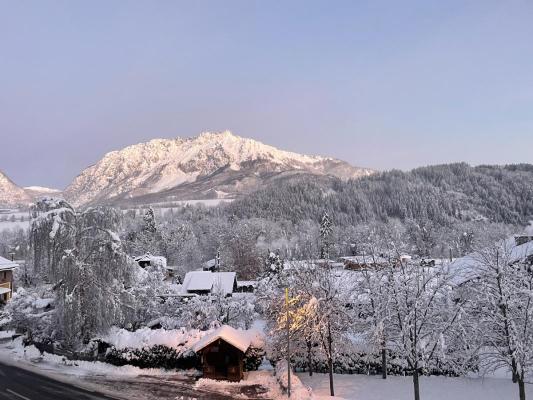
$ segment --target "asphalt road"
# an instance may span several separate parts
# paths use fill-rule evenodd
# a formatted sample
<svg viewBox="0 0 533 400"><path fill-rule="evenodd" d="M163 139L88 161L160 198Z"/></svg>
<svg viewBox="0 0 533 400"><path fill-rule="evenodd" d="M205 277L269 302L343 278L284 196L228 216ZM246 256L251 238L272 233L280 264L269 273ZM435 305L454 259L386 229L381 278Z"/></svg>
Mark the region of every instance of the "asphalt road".
<svg viewBox="0 0 533 400"><path fill-rule="evenodd" d="M112 398L98 393L85 390L33 373L17 367L6 365L0 363L0 400L79 400L117 400Z"/></svg>

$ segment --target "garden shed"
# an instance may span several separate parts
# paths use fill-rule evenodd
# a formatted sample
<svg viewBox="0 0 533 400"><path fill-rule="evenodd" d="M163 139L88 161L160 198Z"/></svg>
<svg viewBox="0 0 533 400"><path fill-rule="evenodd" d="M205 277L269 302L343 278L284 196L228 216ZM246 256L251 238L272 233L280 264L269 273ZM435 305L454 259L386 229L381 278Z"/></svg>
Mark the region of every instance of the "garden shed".
<svg viewBox="0 0 533 400"><path fill-rule="evenodd" d="M201 356L201 360L204 378L234 381L239 381L243 378L244 366L244 356L251 343L248 332L238 330L226 325L224 325L213 332L203 337L192 349Z"/></svg>

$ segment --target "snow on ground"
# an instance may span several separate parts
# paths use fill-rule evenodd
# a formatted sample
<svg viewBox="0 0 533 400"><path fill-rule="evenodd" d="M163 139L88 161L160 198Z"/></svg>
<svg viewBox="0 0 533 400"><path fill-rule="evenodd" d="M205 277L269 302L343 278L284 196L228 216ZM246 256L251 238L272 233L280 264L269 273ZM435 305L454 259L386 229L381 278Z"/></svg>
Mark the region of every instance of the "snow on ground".
<svg viewBox="0 0 533 400"><path fill-rule="evenodd" d="M49 377L53 379L91 390L97 391L133 400L163 400L186 399L210 400L251 399L267 399L278 400L287 399L282 394L275 378L268 368L257 371L246 373L243 381L235 383L202 379L195 383L193 377L197 371L169 371L157 369L142 369L131 366L125 366L119 367L100 362L74 361L66 360L60 356L44 353L43 358L34 346L23 347L21 337L11 341L5 339L13 333L5 334L0 346L0 362L10 365L14 365ZM128 341L129 346L136 341ZM167 340L161 337L157 340ZM136 344L141 345L142 341Z"/></svg>
<svg viewBox="0 0 533 400"><path fill-rule="evenodd" d="M203 378L197 381L195 388L211 390L228 395L236 399L240 398L245 399L252 397L266 397L270 399L280 400L288 398L282 392L280 387L276 379L273 375L271 371L263 370L246 372L243 380L239 382L235 382L221 381Z"/></svg>
<svg viewBox="0 0 533 400"><path fill-rule="evenodd" d="M470 400L474 399L493 400L498 400L518 398L518 386L509 379L489 378L450 378L434 376L430 377L421 377L420 382L421 398L427 400ZM385 381L379 376L355 375L343 375L335 374L334 379L336 397L343 399L370 400L413 400L413 386L411 377L389 376ZM307 373L297 373L303 384L312 387L315 399L329 399L329 379L327 374L314 374L310 378ZM526 392L528 398L533 396L533 385L526 385Z"/></svg>
<svg viewBox="0 0 533 400"><path fill-rule="evenodd" d="M15 333L15 331L0 331L0 340L5 339L10 339Z"/></svg>

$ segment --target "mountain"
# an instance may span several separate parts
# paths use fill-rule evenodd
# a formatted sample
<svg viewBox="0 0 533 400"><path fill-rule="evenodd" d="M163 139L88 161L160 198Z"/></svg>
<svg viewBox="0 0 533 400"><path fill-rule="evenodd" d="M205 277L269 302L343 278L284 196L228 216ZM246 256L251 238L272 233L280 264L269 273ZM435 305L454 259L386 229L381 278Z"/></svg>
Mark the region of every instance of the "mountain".
<svg viewBox="0 0 533 400"><path fill-rule="evenodd" d="M27 186L29 187L24 187L24 189L29 196L34 200L38 199L42 197L50 196L54 197L61 196L61 191L57 189L50 188L38 186Z"/></svg>
<svg viewBox="0 0 533 400"><path fill-rule="evenodd" d="M18 186L9 179L5 174L0 171L0 206L4 207L23 206L21 205L27 206L33 199L28 195L24 189Z"/></svg>
<svg viewBox="0 0 533 400"><path fill-rule="evenodd" d="M328 212L337 226L356 226L374 221L386 222L392 220L406 221L415 220L421 223L429 222L436 226L450 226L461 222L470 223L494 223L526 226L533 218L533 164L524 164L497 166L482 165L474 167L464 163L455 163L417 168L410 171L399 171L395 170L377 173L357 180L343 181L336 179L302 179L267 186L233 202L226 208L226 212L239 218L263 218L271 220L290 220L296 222L306 219L319 221L324 212Z"/></svg>
<svg viewBox="0 0 533 400"><path fill-rule="evenodd" d="M343 161L327 157L309 156L280 150L251 139L241 138L227 131L220 133L204 133L194 138L158 139L127 147L122 150L110 152L94 165L84 170L64 191L65 198L77 206L100 203L117 204L146 204L198 199L235 198L242 194L249 193L270 182L281 179L286 180L298 175L332 176L342 179L355 178L372 174L372 170L354 167Z"/></svg>

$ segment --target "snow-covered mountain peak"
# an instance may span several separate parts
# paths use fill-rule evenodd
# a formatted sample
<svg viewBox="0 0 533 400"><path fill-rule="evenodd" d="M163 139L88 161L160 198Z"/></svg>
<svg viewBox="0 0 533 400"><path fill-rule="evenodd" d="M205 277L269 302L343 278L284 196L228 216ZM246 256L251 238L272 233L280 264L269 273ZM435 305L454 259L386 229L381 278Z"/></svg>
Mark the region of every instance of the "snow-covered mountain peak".
<svg viewBox="0 0 533 400"><path fill-rule="evenodd" d="M58 189L50 188L46 187L38 186L28 186L23 188L26 190L43 193L55 193L62 192Z"/></svg>
<svg viewBox="0 0 533 400"><path fill-rule="evenodd" d="M5 174L0 171L0 206L11 206L28 205L31 201L31 197L21 188L8 178Z"/></svg>
<svg viewBox="0 0 533 400"><path fill-rule="evenodd" d="M370 173L370 171L352 167L347 163L330 158L303 155L278 149L255 140L239 137L227 131L217 133L205 132L193 138L155 139L106 154L101 161L83 171L65 191L65 197L78 205L118 198L129 198L167 191L182 185L197 182L200 178L204 181L211 175L225 171L238 171L241 178L254 169L254 174L276 174L289 171L302 171L318 174L329 174L346 178L354 177ZM212 191L217 189L206 183L206 190ZM239 184L235 183L236 187L229 192L239 192Z"/></svg>

